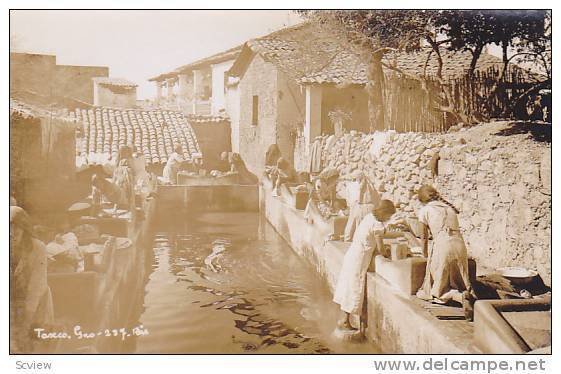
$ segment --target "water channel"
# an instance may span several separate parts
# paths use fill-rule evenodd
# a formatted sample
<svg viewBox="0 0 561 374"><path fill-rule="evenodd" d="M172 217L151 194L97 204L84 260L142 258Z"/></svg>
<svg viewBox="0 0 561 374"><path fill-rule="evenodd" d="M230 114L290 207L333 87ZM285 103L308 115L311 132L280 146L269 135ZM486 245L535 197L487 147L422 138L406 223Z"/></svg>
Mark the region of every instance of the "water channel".
<svg viewBox="0 0 561 374"><path fill-rule="evenodd" d="M154 229L153 242L148 251L146 264L147 274L143 300L135 323L148 330L148 334L137 338L130 350L136 353L377 353L377 348L368 343L359 344L339 343L331 337L339 309L331 300L331 295L326 285L309 263L295 254L288 245L258 213L207 213L191 218L158 219Z"/></svg>

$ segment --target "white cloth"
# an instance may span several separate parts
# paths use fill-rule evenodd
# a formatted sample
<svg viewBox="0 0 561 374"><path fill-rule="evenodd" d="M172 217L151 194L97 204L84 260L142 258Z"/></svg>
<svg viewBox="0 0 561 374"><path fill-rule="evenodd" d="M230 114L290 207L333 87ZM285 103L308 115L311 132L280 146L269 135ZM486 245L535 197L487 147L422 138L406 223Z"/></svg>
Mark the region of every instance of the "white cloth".
<svg viewBox="0 0 561 374"><path fill-rule="evenodd" d="M132 158L131 163L135 180L135 189L139 192L145 197L151 192L150 180L150 176L146 170L146 164L144 155L140 155Z"/></svg>
<svg viewBox="0 0 561 374"><path fill-rule="evenodd" d="M346 184L346 197L347 205L351 207L356 203L359 201L360 193L360 183L357 181L347 181Z"/></svg>
<svg viewBox="0 0 561 374"><path fill-rule="evenodd" d="M310 152L310 156L309 160L308 171L312 174L316 174L322 171L322 142L321 138L316 138L311 147Z"/></svg>
<svg viewBox="0 0 561 374"><path fill-rule="evenodd" d="M353 314L360 314L363 304L366 274L368 267L377 248L375 237L384 233L385 229L384 225L375 218L372 213L368 213L361 222L356 230L353 240L348 250L345 255L334 294L333 301L340 305L342 311Z"/></svg>
<svg viewBox="0 0 561 374"><path fill-rule="evenodd" d="M420 298L428 300L435 298L445 301L451 300L453 294L470 288L467 253L467 249L459 229L457 215L451 207L440 201L431 201L419 210L418 215L419 221L428 226L434 238L432 247L429 251L427 262L427 269L423 285L417 294Z"/></svg>
<svg viewBox="0 0 561 374"><path fill-rule="evenodd" d="M380 198L378 193L367 179L363 178L360 182L352 181L347 186L347 202L350 207L349 217L344 232L344 241L351 241L354 235L356 229L364 217L380 204Z"/></svg>

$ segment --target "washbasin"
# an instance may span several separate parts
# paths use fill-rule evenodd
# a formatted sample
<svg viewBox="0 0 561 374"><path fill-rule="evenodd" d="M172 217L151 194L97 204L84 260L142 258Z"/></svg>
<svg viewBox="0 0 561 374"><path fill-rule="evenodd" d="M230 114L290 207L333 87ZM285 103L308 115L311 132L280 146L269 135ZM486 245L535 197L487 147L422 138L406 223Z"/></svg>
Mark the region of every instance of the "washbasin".
<svg viewBox="0 0 561 374"><path fill-rule="evenodd" d="M475 343L483 353L496 354L521 354L541 349L551 345L551 297L546 298L494 300L480 300L475 303L474 314L474 333Z"/></svg>

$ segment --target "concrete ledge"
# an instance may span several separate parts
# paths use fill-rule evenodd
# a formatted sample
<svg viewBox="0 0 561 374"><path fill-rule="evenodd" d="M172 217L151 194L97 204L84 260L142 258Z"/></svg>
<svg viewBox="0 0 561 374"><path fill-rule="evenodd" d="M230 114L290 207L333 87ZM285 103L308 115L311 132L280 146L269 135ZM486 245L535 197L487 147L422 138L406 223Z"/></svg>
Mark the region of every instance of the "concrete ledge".
<svg viewBox="0 0 561 374"><path fill-rule="evenodd" d="M381 347L384 353L481 353L473 344L473 325L465 320L439 320L423 307L427 304L411 296L391 285L378 274L367 273L368 337ZM260 203L267 219L281 236L285 239L295 252L309 261L326 281L332 291L335 287L344 256L350 244L338 241L326 241L330 229L324 225L308 224L303 212L285 203L278 197L271 197L271 184L263 183L260 188ZM420 277L416 270L425 272L421 262L407 259L404 264L411 268L409 278L404 277L409 284L405 289L413 290Z"/></svg>
<svg viewBox="0 0 561 374"><path fill-rule="evenodd" d="M99 274L92 271L77 273L47 273L48 284L52 294L54 310L56 319L90 320L94 317L95 313L96 292L99 284Z"/></svg>
<svg viewBox="0 0 561 374"><path fill-rule="evenodd" d="M476 345L483 351L494 354L501 354L505 353L514 354L524 354L531 350L524 340L502 316L500 312L521 311L544 311L551 310L551 305L550 301L538 299L518 300L481 300L475 303L474 314L475 327L474 332Z"/></svg>
<svg viewBox="0 0 561 374"><path fill-rule="evenodd" d="M387 281L395 288L405 295L415 295L423 283L426 270L427 259L423 257L410 257L400 260L391 260L383 256L379 255L374 258L374 268L377 274ZM468 268L470 279L473 282L476 278L476 262L472 259L468 259Z"/></svg>
<svg viewBox="0 0 561 374"><path fill-rule="evenodd" d="M368 338L379 344L382 351L387 353L430 354L460 354L481 353L473 343L473 325L465 320L439 320L423 307L424 302L410 296L405 295L376 273L367 273Z"/></svg>
<svg viewBox="0 0 561 374"><path fill-rule="evenodd" d="M228 185L232 185L239 184L239 174L233 174L216 177L213 177L209 175L205 176L201 176L191 175L185 173L179 172L177 175L177 185L198 186L205 186Z"/></svg>
<svg viewBox="0 0 561 374"><path fill-rule="evenodd" d="M158 196L157 205L157 212L173 211L179 209L184 209L190 211L204 211L208 212L225 211L259 211L258 185L225 185L203 186L183 186L175 185L171 186L159 185L157 191Z"/></svg>

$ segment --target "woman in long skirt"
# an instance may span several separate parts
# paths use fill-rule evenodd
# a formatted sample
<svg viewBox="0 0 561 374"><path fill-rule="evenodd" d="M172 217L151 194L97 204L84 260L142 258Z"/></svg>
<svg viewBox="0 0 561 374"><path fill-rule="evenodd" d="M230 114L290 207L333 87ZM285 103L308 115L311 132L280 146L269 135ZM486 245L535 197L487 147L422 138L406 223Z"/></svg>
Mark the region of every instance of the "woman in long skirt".
<svg viewBox="0 0 561 374"><path fill-rule="evenodd" d="M467 249L459 228L457 215L458 211L454 206L442 198L436 190L431 185L423 185L418 192L419 201L424 205L418 212L419 222L424 225L422 241L423 251L427 258L427 265L424 283L417 293L417 297L439 303L446 303L453 300L462 304L467 318L471 320L473 298L468 269L468 260ZM428 229L433 235L433 244L431 249L428 248Z"/></svg>
<svg viewBox="0 0 561 374"><path fill-rule="evenodd" d="M371 213L367 214L358 226L355 232L353 240L345 255L334 294L333 301L339 305L344 314L343 318L339 321L338 326L343 329L352 329L350 322L350 314L361 314L364 296L366 273L373 256L375 252L381 252L383 247L383 237L396 236L402 235L397 233L390 233L386 231L386 225L396 210L393 204L390 200L382 200L378 206Z"/></svg>

